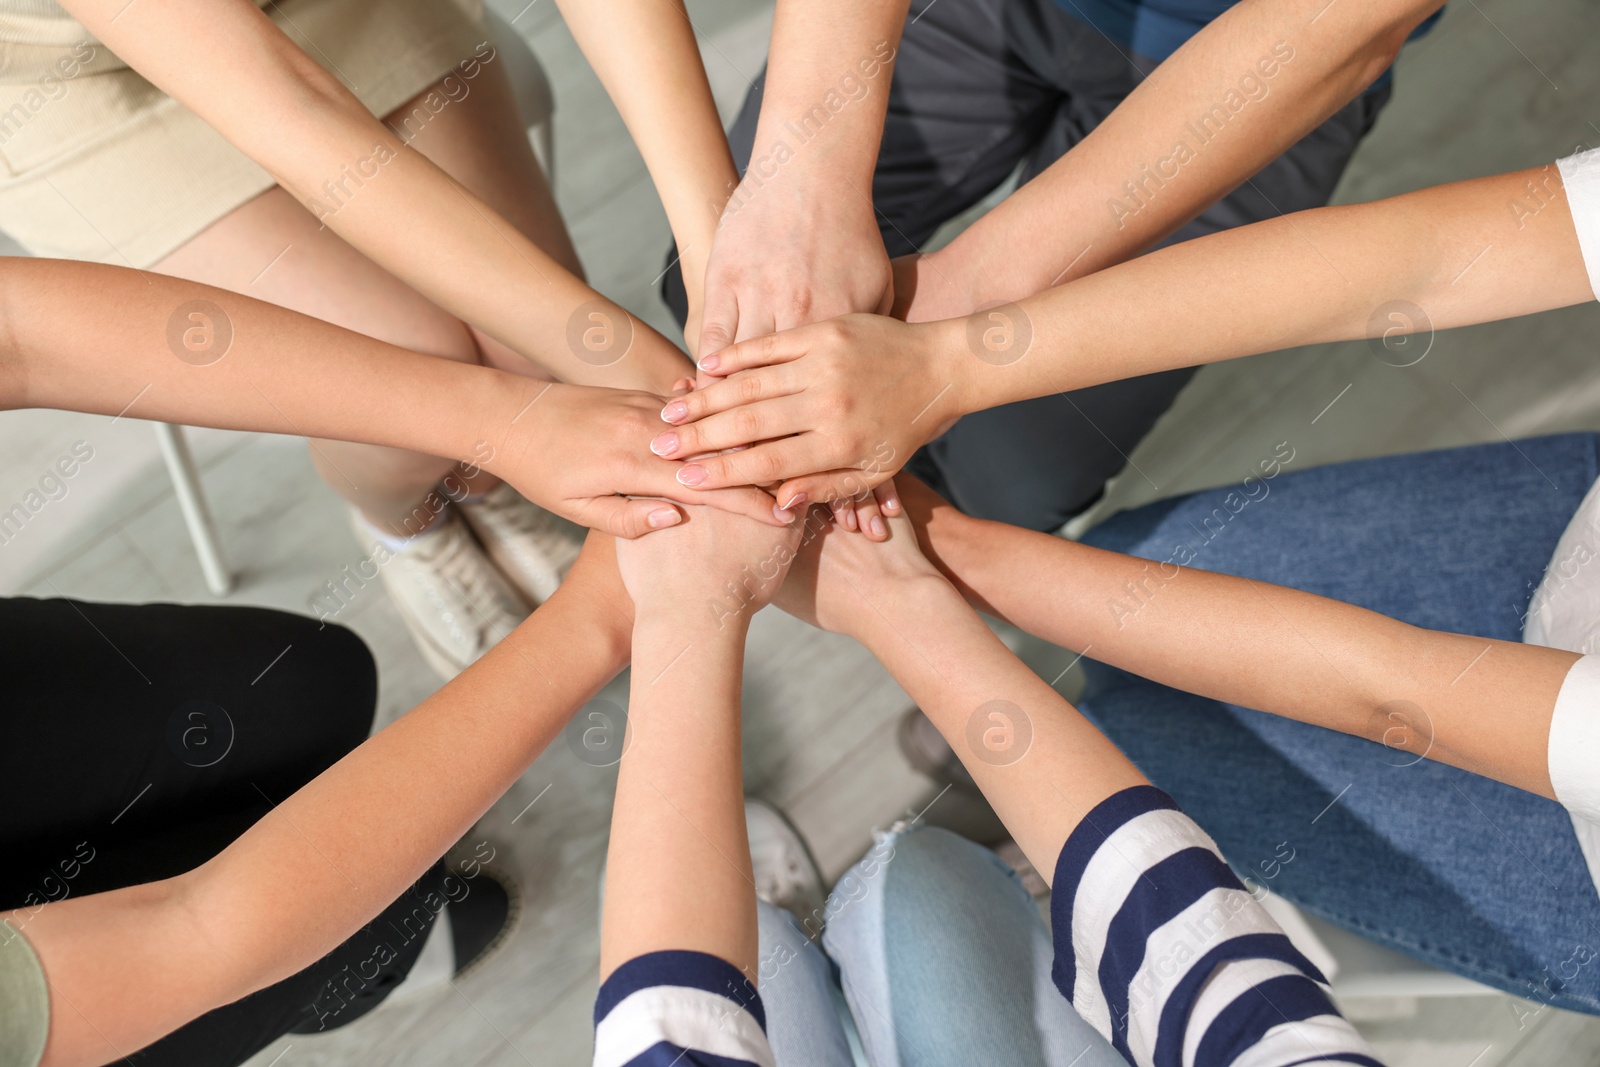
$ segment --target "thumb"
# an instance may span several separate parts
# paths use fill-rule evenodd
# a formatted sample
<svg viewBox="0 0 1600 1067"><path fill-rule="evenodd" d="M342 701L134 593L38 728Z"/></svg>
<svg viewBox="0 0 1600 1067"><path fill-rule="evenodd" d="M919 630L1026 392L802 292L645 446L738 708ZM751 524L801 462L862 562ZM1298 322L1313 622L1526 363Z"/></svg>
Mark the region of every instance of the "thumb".
<svg viewBox="0 0 1600 1067"><path fill-rule="evenodd" d="M622 538L631 540L650 532L680 524L683 519L681 511L670 503L656 499L633 499L622 496L592 497L581 510L580 521L591 528Z"/></svg>
<svg viewBox="0 0 1600 1067"><path fill-rule="evenodd" d="M696 363L705 356L718 352L734 343L739 321L738 306L730 294L714 297L709 295L702 315L700 331L695 353Z"/></svg>

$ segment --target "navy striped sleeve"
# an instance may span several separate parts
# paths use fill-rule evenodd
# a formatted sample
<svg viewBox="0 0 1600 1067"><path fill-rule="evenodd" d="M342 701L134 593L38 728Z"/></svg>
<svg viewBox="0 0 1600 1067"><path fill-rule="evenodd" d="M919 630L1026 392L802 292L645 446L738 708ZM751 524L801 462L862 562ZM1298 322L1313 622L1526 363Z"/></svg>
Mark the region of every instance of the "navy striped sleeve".
<svg viewBox="0 0 1600 1067"><path fill-rule="evenodd" d="M765 1011L755 987L736 967L713 955L690 951L660 951L637 957L617 968L601 986L595 1003L595 1067L773 1067L773 1056L765 1034Z"/></svg>
<svg viewBox="0 0 1600 1067"><path fill-rule="evenodd" d="M1319 971L1298 951L1234 875L1211 840L1162 791L1147 785L1120 791L1094 808L1069 837L1058 860L1051 904L1055 944L1054 981L1076 1010L1136 1067L1225 1067L1244 1060L1254 1067L1335 1064L1381 1067L1369 1047L1337 1010Z"/></svg>

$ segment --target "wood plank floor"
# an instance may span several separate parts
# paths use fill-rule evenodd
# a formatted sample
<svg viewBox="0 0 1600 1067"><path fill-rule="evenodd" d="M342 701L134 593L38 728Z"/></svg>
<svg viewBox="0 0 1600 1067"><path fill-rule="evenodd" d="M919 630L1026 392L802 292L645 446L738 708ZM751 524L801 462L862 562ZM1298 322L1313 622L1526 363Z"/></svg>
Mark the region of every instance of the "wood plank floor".
<svg viewBox="0 0 1600 1067"><path fill-rule="evenodd" d="M1440 334L1423 362L1400 370L1376 360L1365 345L1328 345L1206 368L1142 445L1095 514L1238 478L1281 440L1295 445L1297 467L1363 456L1568 429L1600 429L1600 308L1590 305L1536 318ZM588 1060L597 948L596 877L603 857L614 772L586 766L560 743L540 758L478 828L500 844L523 880L526 920L508 949L454 990L385 1011L328 1036L283 1039L253 1059L252 1065L578 1065ZM1544 163L1600 136L1600 68L1592 59L1600 15L1592 0L1470 0L1452 5L1437 30L1402 56L1395 98L1353 164L1338 198L1361 201L1442 181ZM907 699L861 649L769 611L753 627L746 687L747 787L788 809L831 876L864 851L872 829L923 806L934 794L896 753L892 732ZM17 500L53 460L81 439L96 451L66 494L0 552L0 591L111 600L209 601L148 427L134 420L22 411L0 416L0 501ZM677 332L653 290L669 240L665 217L619 119L551 4L492 1L531 41L556 87L557 196L594 284L669 335ZM337 498L316 478L301 442L261 435L190 431L227 552L241 578L232 601L305 611L319 587L359 557ZM1351 1005L1389 1063L1410 1067L1520 1067L1600 1064L1600 1021L1499 997ZM708 68L724 119L730 118L763 60L772 15L768 0L693 0ZM388 721L437 688L380 588L363 589L341 615L375 650L382 672L380 721ZM1071 661L1070 653L1013 637L1043 676L1054 679ZM625 678L603 696L626 702Z"/></svg>

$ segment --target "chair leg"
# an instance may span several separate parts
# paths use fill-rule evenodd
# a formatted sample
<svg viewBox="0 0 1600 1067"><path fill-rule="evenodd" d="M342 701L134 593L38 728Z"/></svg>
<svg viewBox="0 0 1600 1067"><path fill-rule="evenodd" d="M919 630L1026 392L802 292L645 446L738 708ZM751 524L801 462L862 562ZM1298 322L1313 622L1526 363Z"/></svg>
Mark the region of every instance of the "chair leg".
<svg viewBox="0 0 1600 1067"><path fill-rule="evenodd" d="M179 426L159 422L153 424L174 488L178 503L197 554L206 583L213 596L226 596L233 588L233 578L222 555L215 528L204 497L201 483L185 438Z"/></svg>

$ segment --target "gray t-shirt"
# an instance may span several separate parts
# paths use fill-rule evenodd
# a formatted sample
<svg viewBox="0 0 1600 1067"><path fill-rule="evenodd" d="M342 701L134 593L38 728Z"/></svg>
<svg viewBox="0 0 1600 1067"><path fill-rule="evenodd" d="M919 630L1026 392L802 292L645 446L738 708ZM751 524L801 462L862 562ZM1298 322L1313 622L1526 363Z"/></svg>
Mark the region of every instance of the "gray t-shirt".
<svg viewBox="0 0 1600 1067"><path fill-rule="evenodd" d="M45 1048L49 1026L49 1001L48 988L41 964L27 939L5 922L0 921L0 1067L37 1067Z"/></svg>

